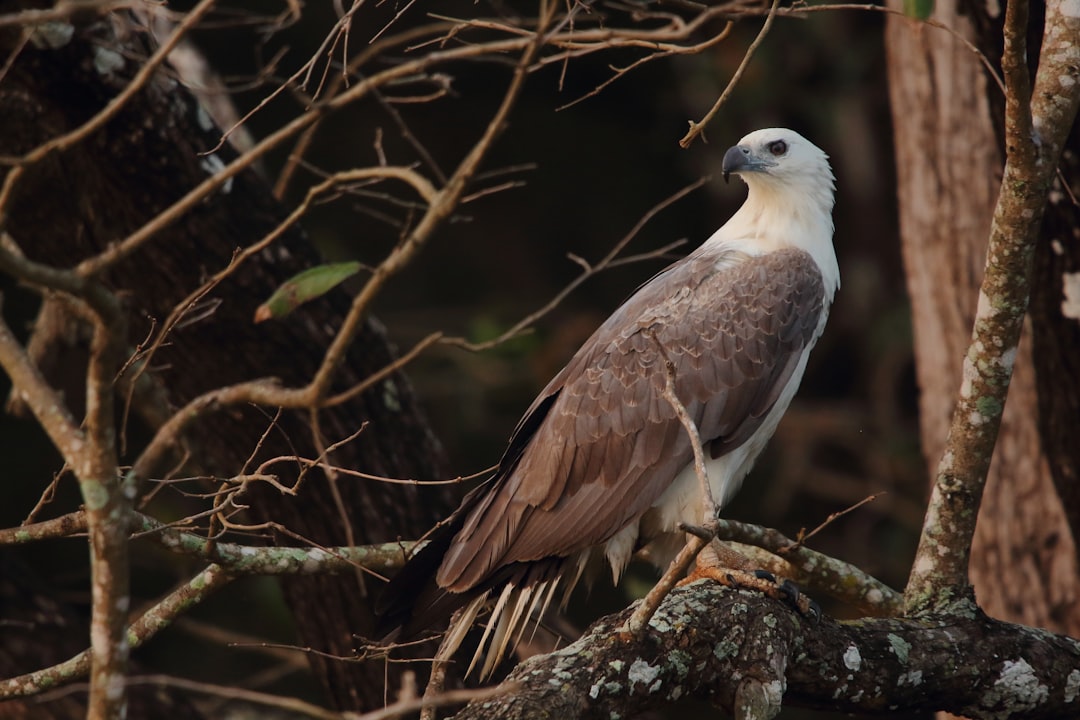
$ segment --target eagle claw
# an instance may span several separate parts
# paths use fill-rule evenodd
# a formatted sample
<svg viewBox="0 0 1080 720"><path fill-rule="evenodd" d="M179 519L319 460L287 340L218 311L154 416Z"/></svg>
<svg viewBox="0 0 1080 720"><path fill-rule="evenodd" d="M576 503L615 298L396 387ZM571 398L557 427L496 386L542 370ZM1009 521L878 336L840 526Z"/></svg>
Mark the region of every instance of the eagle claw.
<svg viewBox="0 0 1080 720"><path fill-rule="evenodd" d="M818 603L807 595L803 594L797 585L792 581L786 579L778 583L778 591L780 598L796 609L802 615L808 618L815 627L821 621L822 612Z"/></svg>
<svg viewBox="0 0 1080 720"><path fill-rule="evenodd" d="M810 621L815 626L821 621L822 613L819 604L801 591L797 584L787 579L780 580L770 571L759 569L743 571L713 567L699 568L686 581L702 576L709 577L730 587L739 588L755 589L770 597L780 600Z"/></svg>
<svg viewBox="0 0 1080 720"><path fill-rule="evenodd" d="M757 578L772 583L777 583L777 579L773 573L769 571L761 569L757 569L753 571L753 575ZM784 584L791 584L790 581L785 580ZM797 587L796 589L796 595L797 593Z"/></svg>

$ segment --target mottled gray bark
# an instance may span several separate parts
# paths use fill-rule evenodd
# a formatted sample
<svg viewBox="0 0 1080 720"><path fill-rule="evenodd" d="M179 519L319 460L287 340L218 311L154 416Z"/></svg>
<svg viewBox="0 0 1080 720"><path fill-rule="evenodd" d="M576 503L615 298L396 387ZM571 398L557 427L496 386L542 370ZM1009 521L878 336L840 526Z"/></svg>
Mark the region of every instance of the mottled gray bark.
<svg viewBox="0 0 1080 720"><path fill-rule="evenodd" d="M708 580L677 588L661 606L641 640L617 632L632 610L604 618L573 644L548 655L535 657L518 666L505 682L518 684L501 697L475 702L456 715L455 720L514 720L520 718L595 718L630 717L688 696L705 700L740 718L738 706L749 696L759 696L765 706L794 705L843 712L879 713L947 710L975 718L1023 717L1027 719L1074 717L1080 712L1080 641L987 618L978 612L964 617L924 615L917 620L874 619L840 622L827 618L814 627L782 604L750 591L733 591ZM958 651L958 647L975 649L969 655Z"/></svg>

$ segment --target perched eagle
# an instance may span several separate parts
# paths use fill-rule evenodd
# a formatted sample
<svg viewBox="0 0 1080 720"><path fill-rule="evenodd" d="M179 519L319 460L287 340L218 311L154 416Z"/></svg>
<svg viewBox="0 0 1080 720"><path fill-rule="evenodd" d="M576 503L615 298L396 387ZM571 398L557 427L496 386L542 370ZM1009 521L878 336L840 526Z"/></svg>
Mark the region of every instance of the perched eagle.
<svg viewBox="0 0 1080 720"><path fill-rule="evenodd" d="M742 207L700 247L644 284L595 331L558 375L547 385L521 419L493 477L472 492L385 589L378 609L390 639L410 637L462 608L439 656L446 659L457 648L483 608L494 606L472 663L486 653L483 676L520 637L531 616L541 616L556 595L563 603L583 574L607 561L616 582L635 551L652 542L653 556L668 561L685 540L678 524L702 524L703 497L693 466L691 439L663 391L672 371L675 394L696 425L705 451L712 499L720 509L737 491L795 394L840 282L833 244L834 179L826 154L793 130L772 128L750 133L723 155L723 175L738 174L749 188Z"/></svg>

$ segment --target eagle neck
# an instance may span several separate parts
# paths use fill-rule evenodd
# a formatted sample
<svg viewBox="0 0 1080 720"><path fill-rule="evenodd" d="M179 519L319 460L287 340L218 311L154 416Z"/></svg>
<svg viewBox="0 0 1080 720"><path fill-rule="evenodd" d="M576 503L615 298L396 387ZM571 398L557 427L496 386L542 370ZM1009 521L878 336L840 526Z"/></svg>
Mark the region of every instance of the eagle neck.
<svg viewBox="0 0 1080 720"><path fill-rule="evenodd" d="M747 176L749 193L744 204L710 240L708 244L756 255L789 248L801 249L810 254L819 267L824 281L827 305L831 301L840 284L839 269L832 241L834 229L831 211L834 201L832 181L824 179L819 185L802 185L795 187L768 180Z"/></svg>

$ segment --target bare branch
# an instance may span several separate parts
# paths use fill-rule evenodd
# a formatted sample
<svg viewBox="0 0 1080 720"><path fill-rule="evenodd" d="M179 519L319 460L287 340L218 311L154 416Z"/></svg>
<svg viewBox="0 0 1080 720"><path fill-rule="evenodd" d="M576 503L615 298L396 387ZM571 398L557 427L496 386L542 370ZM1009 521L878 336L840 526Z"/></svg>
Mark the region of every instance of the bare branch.
<svg viewBox="0 0 1080 720"><path fill-rule="evenodd" d="M632 262L651 259L662 256L681 244L682 241L671 243L655 250L623 258L618 257L629 243L637 236L641 229L659 213L709 181L710 177L703 177L681 189L654 206L639 219L632 229L611 248L606 255L593 265L573 255L569 256L582 267L583 271L539 309L527 315L497 337L480 343L472 343L463 338L452 337L442 338L441 342L474 351L483 351L499 345L521 334L555 308L579 286L593 276L607 269Z"/></svg>
<svg viewBox="0 0 1080 720"><path fill-rule="evenodd" d="M138 647L170 625L173 620L192 606L202 601L230 582L232 578L219 567L212 565L175 590L133 622L127 632L127 639L132 649ZM86 650L59 664L40 670L0 681L0 698L22 697L37 694L46 689L86 676L91 671L91 650Z"/></svg>
<svg viewBox="0 0 1080 720"><path fill-rule="evenodd" d="M734 88L740 80L753 55L771 28L780 0L773 0L768 14L758 34L747 50L724 90L700 122L690 121L690 129L679 142L681 147L688 148L695 138L703 133L705 127L712 119L727 100Z"/></svg>
<svg viewBox="0 0 1080 720"><path fill-rule="evenodd" d="M640 603L627 621L626 632L639 637L666 596L683 576L702 551L714 539L717 517L717 509L713 500L699 430L675 391L675 369L662 344L653 334L648 334L665 360L664 367L664 386L662 394L674 411L690 441L693 454L693 465L700 488L702 504L702 517L700 521L706 536L692 534L664 574Z"/></svg>
<svg viewBox="0 0 1080 720"><path fill-rule="evenodd" d="M847 603L872 616L891 616L900 614L903 600L901 594L855 566L805 547L801 547L777 530L727 519L718 519L716 538L737 542L748 547L762 548L772 554L773 561L765 554L753 556L765 567L806 587L821 591L830 596Z"/></svg>

